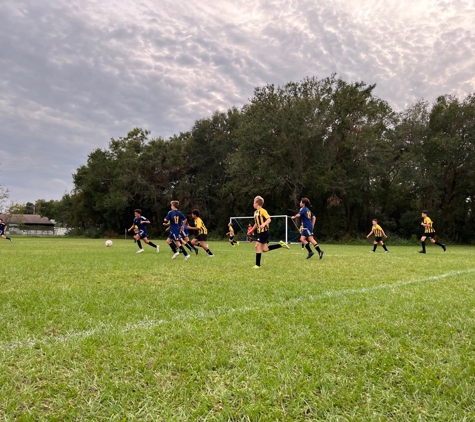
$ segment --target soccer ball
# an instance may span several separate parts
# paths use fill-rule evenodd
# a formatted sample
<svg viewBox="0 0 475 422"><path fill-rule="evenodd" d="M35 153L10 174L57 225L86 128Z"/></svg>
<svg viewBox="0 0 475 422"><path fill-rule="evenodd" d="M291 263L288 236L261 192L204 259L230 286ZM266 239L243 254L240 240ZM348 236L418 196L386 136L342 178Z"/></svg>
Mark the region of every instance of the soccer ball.
<svg viewBox="0 0 475 422"><path fill-rule="evenodd" d="M111 247L113 244L112 240L106 240L105 245L107 247Z"/></svg>

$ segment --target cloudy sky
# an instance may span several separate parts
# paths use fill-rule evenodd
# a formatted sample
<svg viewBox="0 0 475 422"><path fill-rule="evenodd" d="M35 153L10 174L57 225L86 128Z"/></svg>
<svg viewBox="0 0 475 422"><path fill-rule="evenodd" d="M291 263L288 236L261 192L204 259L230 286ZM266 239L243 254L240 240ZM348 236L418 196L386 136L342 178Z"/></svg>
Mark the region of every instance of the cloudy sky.
<svg viewBox="0 0 475 422"><path fill-rule="evenodd" d="M185 0L2 0L0 6L0 184L10 189L10 200L22 203L39 199L59 199L73 188L72 175L94 149L107 147L110 138L124 136L135 127L152 130L152 136L165 138L191 128L195 120L232 106L240 107L252 97L254 88L269 83L280 85L309 76L324 78L334 72L348 82L361 81L378 84L375 93L398 111L422 98L432 102L441 94L453 94L462 99L475 90L475 8L473 0L205 0L200 2Z"/></svg>

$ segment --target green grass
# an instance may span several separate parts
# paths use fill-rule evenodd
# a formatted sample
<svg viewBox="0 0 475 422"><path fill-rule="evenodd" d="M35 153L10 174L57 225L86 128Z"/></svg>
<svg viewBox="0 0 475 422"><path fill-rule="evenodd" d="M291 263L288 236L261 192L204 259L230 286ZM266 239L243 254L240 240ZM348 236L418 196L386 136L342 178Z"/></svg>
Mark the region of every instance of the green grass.
<svg viewBox="0 0 475 422"><path fill-rule="evenodd" d="M326 257L306 260L306 252L297 245L263 254L262 268L254 271L254 249L249 243L233 248L226 242L210 242L215 258L210 259L202 251L185 262L181 256L172 262L170 249L160 239L161 253L145 245L145 253L137 255L133 241L115 240L113 248L105 248L103 240L15 238L13 243L0 240L0 359L0 420L66 420L235 421L405 421L416 420L475 421L475 263L473 247L449 247L447 252L429 244L426 255L417 254L418 247L389 247L391 253L370 254L371 242L366 246L322 245Z"/></svg>

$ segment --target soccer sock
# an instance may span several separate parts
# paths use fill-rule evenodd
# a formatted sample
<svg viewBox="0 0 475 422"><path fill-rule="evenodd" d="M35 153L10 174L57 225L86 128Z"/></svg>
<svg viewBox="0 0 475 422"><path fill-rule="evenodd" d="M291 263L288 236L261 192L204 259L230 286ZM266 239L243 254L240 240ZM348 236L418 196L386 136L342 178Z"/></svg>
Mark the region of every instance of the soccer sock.
<svg viewBox="0 0 475 422"><path fill-rule="evenodd" d="M301 248L302 246L302 249L306 246L302 243Z"/></svg>
<svg viewBox="0 0 475 422"><path fill-rule="evenodd" d="M210 250L209 248L207 251L206 249L206 253L209 255L213 255L213 254Z"/></svg>
<svg viewBox="0 0 475 422"><path fill-rule="evenodd" d="M319 254L321 251L321 250L318 244L315 244L314 247Z"/></svg>
<svg viewBox="0 0 475 422"><path fill-rule="evenodd" d="M442 249L444 247L440 242L436 241L435 244L440 246Z"/></svg>
<svg viewBox="0 0 475 422"><path fill-rule="evenodd" d="M186 243L190 246L191 250L197 251L196 250L198 249L190 242L192 241L190 241Z"/></svg>
<svg viewBox="0 0 475 422"><path fill-rule="evenodd" d="M422 249L425 253L426 249L426 246L425 241L423 242L421 242L422 248Z"/></svg>
<svg viewBox="0 0 475 422"><path fill-rule="evenodd" d="M192 248L190 244L189 243L189 242L185 243L184 246L186 246L191 252Z"/></svg>
<svg viewBox="0 0 475 422"><path fill-rule="evenodd" d="M140 240L137 240L137 242L139 249L142 249L142 245Z"/></svg>
<svg viewBox="0 0 475 422"><path fill-rule="evenodd" d="M11 240L11 238L10 237L6 237L6 240Z"/></svg>
<svg viewBox="0 0 475 422"><path fill-rule="evenodd" d="M256 265L259 266L261 265L261 258L262 254L260 253L256 253Z"/></svg>
<svg viewBox="0 0 475 422"><path fill-rule="evenodd" d="M385 251L388 251L386 246L384 243L382 246Z"/></svg>
<svg viewBox="0 0 475 422"><path fill-rule="evenodd" d="M169 245L171 249L173 252L174 253L176 253L177 249L176 245L174 243L170 243Z"/></svg>
<svg viewBox="0 0 475 422"><path fill-rule="evenodd" d="M279 244L276 244L272 245L268 247L269 251L272 250L277 249L283 247Z"/></svg>
<svg viewBox="0 0 475 422"><path fill-rule="evenodd" d="M373 251L374 253L376 250L378 245L376 244L374 244Z"/></svg>
<svg viewBox="0 0 475 422"><path fill-rule="evenodd" d="M152 247L156 248L158 246L156 245L152 242L150 240L148 244Z"/></svg>
<svg viewBox="0 0 475 422"><path fill-rule="evenodd" d="M309 253L311 253L311 249L309 243L305 244L305 246L306 250L307 249Z"/></svg>
<svg viewBox="0 0 475 422"><path fill-rule="evenodd" d="M188 254L184 248L185 247L181 246L179 248L182 253L186 256L188 256Z"/></svg>

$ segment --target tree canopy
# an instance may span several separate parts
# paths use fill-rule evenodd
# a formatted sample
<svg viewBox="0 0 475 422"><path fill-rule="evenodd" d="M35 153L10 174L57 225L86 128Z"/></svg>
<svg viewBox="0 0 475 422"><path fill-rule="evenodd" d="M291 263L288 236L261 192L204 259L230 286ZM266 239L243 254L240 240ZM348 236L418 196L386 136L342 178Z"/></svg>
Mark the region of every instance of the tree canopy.
<svg viewBox="0 0 475 422"><path fill-rule="evenodd" d="M397 114L387 103L374 95L374 86L363 82L349 83L332 75L324 79L310 78L280 86L268 85L255 89L253 97L241 109L233 108L196 121L190 131L172 136L168 139L152 138L149 131L136 127L124 137L110 140L108 148L94 150L73 176L74 189L59 201L36 201L40 213L70 226L121 232L132 217L134 208L140 207L152 223L151 231L162 232L161 220L169 208L169 201L176 198L185 214L198 207L210 230L224 235L230 216L251 215L253 196L260 195L266 199L265 207L273 214L295 214L302 196L310 198L313 210L317 217L316 234L319 238L334 239L366 233L372 219L377 218L392 234L407 238L419 233L421 209L429 209L439 232L454 241L467 242L473 240L475 229L472 207L475 200L475 95L470 95L462 100L447 95L439 97L433 106L422 100Z"/></svg>

